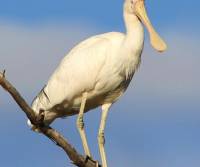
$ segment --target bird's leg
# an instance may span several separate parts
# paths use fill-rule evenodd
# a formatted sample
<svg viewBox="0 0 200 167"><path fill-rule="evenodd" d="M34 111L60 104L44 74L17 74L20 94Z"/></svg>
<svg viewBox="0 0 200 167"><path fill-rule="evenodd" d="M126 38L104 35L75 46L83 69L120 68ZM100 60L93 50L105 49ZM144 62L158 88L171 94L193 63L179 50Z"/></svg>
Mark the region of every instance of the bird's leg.
<svg viewBox="0 0 200 167"><path fill-rule="evenodd" d="M91 155L88 145L86 136L84 127L84 123L83 119L85 106L87 98L87 92L85 93L83 93L82 98L81 105L77 120L77 128L80 134L83 145L84 150L86 155L90 157L91 157Z"/></svg>
<svg viewBox="0 0 200 167"><path fill-rule="evenodd" d="M109 109L111 105L112 104L106 104L102 105L102 115L100 125L98 136L98 141L100 154L102 161L102 165L103 167L107 167L106 155L104 147L105 143L105 139L104 132L106 121Z"/></svg>

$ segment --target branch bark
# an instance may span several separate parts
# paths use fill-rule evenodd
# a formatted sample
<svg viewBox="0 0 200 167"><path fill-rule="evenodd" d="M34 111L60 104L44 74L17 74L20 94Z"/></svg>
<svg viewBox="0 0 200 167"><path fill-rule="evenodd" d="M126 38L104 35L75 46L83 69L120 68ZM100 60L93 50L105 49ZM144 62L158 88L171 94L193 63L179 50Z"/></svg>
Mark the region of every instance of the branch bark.
<svg viewBox="0 0 200 167"><path fill-rule="evenodd" d="M88 159L83 156L76 151L62 135L52 128L48 126L44 126L41 119L38 119L37 115L34 112L24 99L20 94L10 82L6 80L5 75L5 70L2 74L0 71L0 84L13 98L19 106L24 112L33 125L35 125L42 133L44 135L56 143L56 145L63 149L65 153L66 153L73 164L79 167L97 167L97 161L95 161L89 158ZM101 165L98 166L101 167Z"/></svg>

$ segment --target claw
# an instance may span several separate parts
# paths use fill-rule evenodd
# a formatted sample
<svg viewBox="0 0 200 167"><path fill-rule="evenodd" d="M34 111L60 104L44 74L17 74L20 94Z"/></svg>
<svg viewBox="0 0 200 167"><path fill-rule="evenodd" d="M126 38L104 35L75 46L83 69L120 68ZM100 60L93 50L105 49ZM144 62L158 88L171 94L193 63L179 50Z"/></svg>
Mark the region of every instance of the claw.
<svg viewBox="0 0 200 167"><path fill-rule="evenodd" d="M37 119L37 122L41 125L39 126L44 126L44 121L45 113L43 112L46 112L42 109L40 109Z"/></svg>
<svg viewBox="0 0 200 167"><path fill-rule="evenodd" d="M95 161L91 158L93 157L91 157L87 155L86 154L84 162L87 163L89 159L90 161L91 159L91 161L96 163L96 167L102 167L100 166L98 161Z"/></svg>
<svg viewBox="0 0 200 167"><path fill-rule="evenodd" d="M86 154L84 162L87 163L89 159L90 161L91 159L91 157L87 155Z"/></svg>

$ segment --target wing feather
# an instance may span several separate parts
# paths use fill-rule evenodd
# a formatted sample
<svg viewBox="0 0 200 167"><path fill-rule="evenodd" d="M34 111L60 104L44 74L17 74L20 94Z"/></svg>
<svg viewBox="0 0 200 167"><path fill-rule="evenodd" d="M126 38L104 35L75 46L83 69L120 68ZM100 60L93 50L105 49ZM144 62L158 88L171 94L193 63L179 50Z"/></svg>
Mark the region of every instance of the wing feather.
<svg viewBox="0 0 200 167"><path fill-rule="evenodd" d="M51 102L48 106L48 109L55 105L63 102L64 100L69 101L75 97L81 95L85 91L90 91L94 89L97 81L97 78L106 61L108 55L107 52L110 45L110 41L104 38L96 37L91 39L87 40L76 47L61 61L61 63L53 74L48 83L45 91L49 98Z"/></svg>
<svg viewBox="0 0 200 167"><path fill-rule="evenodd" d="M47 110L53 108L58 105L63 104L63 102L69 102L73 99L81 96L83 92L87 91L88 92L98 89L95 93L96 95L104 93L100 91L106 91L106 85L109 81L109 77L113 75L108 73L113 71L110 66L109 62L111 62L116 58L111 58L111 55L113 55L112 50L116 51L117 49L114 47L118 47L124 36L123 34L113 32L100 35L94 36L82 42L72 49L63 59L53 74L50 78L44 90L45 94L41 93L39 97L35 99L33 107L36 111L40 108ZM67 108L67 105L62 107ZM105 80L101 79L105 77Z"/></svg>

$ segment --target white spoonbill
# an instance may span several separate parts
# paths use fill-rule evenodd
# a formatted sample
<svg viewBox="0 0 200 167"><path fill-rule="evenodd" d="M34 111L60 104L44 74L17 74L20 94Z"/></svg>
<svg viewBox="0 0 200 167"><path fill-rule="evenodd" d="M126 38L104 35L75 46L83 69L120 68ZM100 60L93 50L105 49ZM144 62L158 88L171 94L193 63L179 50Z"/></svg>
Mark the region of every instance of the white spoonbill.
<svg viewBox="0 0 200 167"><path fill-rule="evenodd" d="M83 144L84 150L86 155L91 156L86 137L84 127L83 117L84 113L101 105L102 110L102 114L98 136L98 143L103 167L107 167L106 156L104 149L105 140L104 135L104 129L108 112L112 104L117 101L127 88L134 74L139 66L141 59L141 54L143 49L144 35L142 23L145 25L150 35L150 40L153 47L160 52L164 51L167 47L165 43L156 32L150 22L146 13L144 0L125 0L124 5L124 18L126 29L126 33L112 32L94 36L80 43L68 53L61 62L49 80L47 84L33 101L32 108L38 114L43 112L45 125L48 125L57 118L62 117L66 117L78 114L77 125ZM37 129L28 121L33 130L37 131Z"/></svg>

